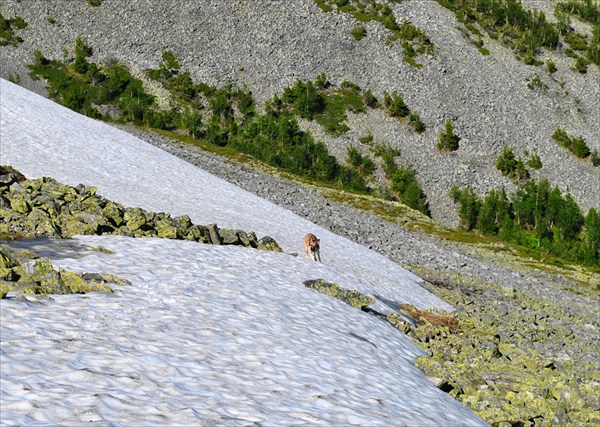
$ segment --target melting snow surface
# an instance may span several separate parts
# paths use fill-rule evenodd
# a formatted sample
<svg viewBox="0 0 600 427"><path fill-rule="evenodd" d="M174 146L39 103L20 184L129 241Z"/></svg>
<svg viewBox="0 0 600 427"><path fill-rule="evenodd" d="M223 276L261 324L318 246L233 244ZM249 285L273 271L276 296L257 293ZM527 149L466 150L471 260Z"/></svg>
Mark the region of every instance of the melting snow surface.
<svg viewBox="0 0 600 427"><path fill-rule="evenodd" d="M68 246L81 245L76 256L58 240L48 252L55 266L79 272L107 272L131 280L132 286L114 286L115 294L65 295L29 303L4 300L0 302L1 379L0 386L0 425L29 425L33 424L143 426L166 425L374 425L441 426L487 425L479 418L435 387L415 365L415 358L424 353L403 334L377 318L303 286L304 280L323 278L364 293L421 307L452 308L419 286L420 279L384 257L321 228L292 213L224 181L107 124L86 118L9 82L0 79L0 163L12 165L30 178L49 176L69 185L96 185L99 194L123 204L175 215L188 214L194 223L242 229L275 238L286 253L271 253L239 247L227 247L163 239L135 239L116 236L77 236ZM302 237L309 231L321 237L323 264L307 261L302 254ZM387 314L391 309L379 301L372 307ZM112 254L86 249L99 246L112 250Z"/></svg>

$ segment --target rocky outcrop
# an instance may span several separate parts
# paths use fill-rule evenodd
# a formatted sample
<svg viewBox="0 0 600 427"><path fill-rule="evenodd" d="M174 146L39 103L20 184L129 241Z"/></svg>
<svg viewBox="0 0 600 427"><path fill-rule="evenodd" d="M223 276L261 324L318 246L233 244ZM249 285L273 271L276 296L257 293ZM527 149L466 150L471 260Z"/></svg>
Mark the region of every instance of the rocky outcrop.
<svg viewBox="0 0 600 427"><path fill-rule="evenodd" d="M321 293L344 302L352 307L359 308L366 307L376 302L375 298L363 294L355 290L348 290L334 283L321 279L316 280L308 280L304 282L304 285Z"/></svg>
<svg viewBox="0 0 600 427"><path fill-rule="evenodd" d="M64 185L50 178L27 179L10 167L0 167L0 237L12 239L17 238L31 238L43 236L57 238L68 238L74 235L120 235L132 237L154 237L197 241L203 243L221 245L235 245L271 251L282 251L276 241L268 236L258 239L254 232L224 228L219 228L216 224L204 225L194 225L188 216L174 217L167 213L156 213L135 207L125 207L96 194L97 189L80 184L75 187Z"/></svg>
<svg viewBox="0 0 600 427"><path fill-rule="evenodd" d="M595 321L593 313L574 317L563 307L536 299L519 292L511 292L509 297L522 307L520 311L512 311L499 295L489 295L499 303L479 304L452 283L428 284L443 294L443 298L462 308L453 314L438 310L419 310L412 306L385 300L386 305L395 309L386 316L368 307L378 299L321 279L304 281L305 285L323 294L340 300L390 324L413 339L429 356L417 358L419 366L437 387L453 396L494 426L581 425L597 425L600 421L600 404L597 393L600 380L597 374L597 358L593 356L598 340L592 337L582 340L574 330L579 327L592 328Z"/></svg>
<svg viewBox="0 0 600 427"><path fill-rule="evenodd" d="M0 244L0 295L2 299L7 297L8 293L39 295L62 294L80 294L92 292L113 292L109 284L126 285L128 281L109 274L88 273L78 274L63 269L55 270L50 259L43 257L39 257L36 253L29 250L16 250L5 244Z"/></svg>

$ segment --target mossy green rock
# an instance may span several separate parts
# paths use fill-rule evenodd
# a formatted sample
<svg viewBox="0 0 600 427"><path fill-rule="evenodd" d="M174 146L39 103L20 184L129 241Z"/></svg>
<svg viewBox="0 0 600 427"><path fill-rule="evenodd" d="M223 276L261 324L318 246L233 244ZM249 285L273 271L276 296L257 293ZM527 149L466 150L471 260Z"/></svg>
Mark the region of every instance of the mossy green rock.
<svg viewBox="0 0 600 427"><path fill-rule="evenodd" d="M102 213L107 220L114 226L119 227L124 223L124 208L120 205L112 201L108 201L102 210Z"/></svg>
<svg viewBox="0 0 600 427"><path fill-rule="evenodd" d="M64 237L70 237L76 235L86 235L95 234L97 229L97 225L91 224L84 222L79 218L75 217L68 217L65 222L61 224L62 233Z"/></svg>
<svg viewBox="0 0 600 427"><path fill-rule="evenodd" d="M86 281L81 277L83 276L61 269L59 271L60 278L69 289L70 293L77 294L82 294L92 292L112 292L112 289L108 286L100 281Z"/></svg>
<svg viewBox="0 0 600 427"><path fill-rule="evenodd" d="M160 220L155 223L155 229L158 237L163 238L176 239L178 236L178 232L177 228L172 221L165 219L164 220Z"/></svg>
<svg viewBox="0 0 600 427"><path fill-rule="evenodd" d="M368 306L376 302L375 298L363 294L358 291L345 289L334 283L328 282L322 279L315 280L304 281L305 286L314 289L323 294L337 299L356 308L360 308Z"/></svg>
<svg viewBox="0 0 600 427"><path fill-rule="evenodd" d="M139 229L147 223L147 220L142 209L138 208L130 208L125 210L124 216L124 220L128 229L133 232L137 231Z"/></svg>
<svg viewBox="0 0 600 427"><path fill-rule="evenodd" d="M62 238L66 238L76 235L97 235L110 234L131 237L155 237L192 240L204 243L217 244L240 245L274 251L281 251L280 245L268 236L258 242L254 233L248 233L238 230L226 229L220 230L216 224L205 226L194 225L188 215L173 218L167 213L156 213L139 208L126 208L97 194L97 189L80 184L74 187L61 184L50 178L41 178L27 181L24 177L17 183L18 171L0 174L4 178L0 179L0 216L5 220L0 222L0 235L4 238L33 238L42 236ZM11 168L0 166L3 171L12 171Z"/></svg>
<svg viewBox="0 0 600 427"><path fill-rule="evenodd" d="M219 233L221 237L223 246L224 245L237 245L241 243L241 241L238 235L237 231L229 228L221 228Z"/></svg>
<svg viewBox="0 0 600 427"><path fill-rule="evenodd" d="M396 328L401 331L405 333L409 333L412 328L412 324L409 322L401 318L397 313L393 312L394 313L390 313L387 317L386 320Z"/></svg>
<svg viewBox="0 0 600 427"><path fill-rule="evenodd" d="M266 236L262 238L257 242L257 248L261 250L277 252L283 252L281 248L276 241L272 238L268 236Z"/></svg>
<svg viewBox="0 0 600 427"><path fill-rule="evenodd" d="M47 258L40 258L34 261L14 268L17 273L20 277L17 283L17 288L26 293L43 294L67 294L71 292L61 279L59 274L53 267L51 261Z"/></svg>
<svg viewBox="0 0 600 427"><path fill-rule="evenodd" d="M27 214L30 210L30 204L26 197L20 193L18 194L14 194L12 198L10 203L11 209L18 213Z"/></svg>
<svg viewBox="0 0 600 427"><path fill-rule="evenodd" d="M0 299L3 299L7 297L8 293L8 292L12 291L12 290L14 286L10 283L8 283L2 280L0 280Z"/></svg>
<svg viewBox="0 0 600 427"><path fill-rule="evenodd" d="M61 232L60 234L59 228L53 219L48 212L36 207L34 207L28 215L26 221L27 227L34 230L38 234L47 236L52 237L61 237Z"/></svg>

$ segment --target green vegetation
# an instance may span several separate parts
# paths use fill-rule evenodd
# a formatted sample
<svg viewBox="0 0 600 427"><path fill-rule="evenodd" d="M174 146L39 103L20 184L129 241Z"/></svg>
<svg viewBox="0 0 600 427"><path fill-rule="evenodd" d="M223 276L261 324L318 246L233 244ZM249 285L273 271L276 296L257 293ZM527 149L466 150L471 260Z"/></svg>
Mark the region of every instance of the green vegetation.
<svg viewBox="0 0 600 427"><path fill-rule="evenodd" d="M463 25L466 34L480 50L483 46L481 30L485 31L490 38L499 40L506 46L512 49L518 57L528 64L542 65L536 58L541 49L557 50L561 48L560 39L570 46L564 53L576 59L574 68L584 74L589 63L600 64L600 14L597 3L593 0L571 0L556 4L554 13L558 22L555 24L548 22L543 12L536 10L527 10L519 0L436 0L443 6L451 10ZM592 25L593 33L591 37L575 32L571 25L570 19L572 15ZM576 53L584 54L585 58Z"/></svg>
<svg viewBox="0 0 600 427"><path fill-rule="evenodd" d="M573 137L559 127L555 131L552 136L552 137L557 143L566 148L578 157L582 159L589 157L591 153L586 141L582 136L578 137Z"/></svg>
<svg viewBox="0 0 600 427"><path fill-rule="evenodd" d="M375 169L375 164L371 158L367 155L361 154L359 150L355 146L351 145L347 148L348 162L361 176L366 177L372 175Z"/></svg>
<svg viewBox="0 0 600 427"><path fill-rule="evenodd" d="M0 12L0 46L7 46L9 45L16 46L24 41L20 36L16 35L15 30L20 30L26 28L28 25L26 21L19 16L15 16L14 18L10 19L5 18Z"/></svg>
<svg viewBox="0 0 600 427"><path fill-rule="evenodd" d="M600 166L600 157L599 153L597 149L593 149L590 156L590 159L593 166Z"/></svg>
<svg viewBox="0 0 600 427"><path fill-rule="evenodd" d="M521 185L510 201L503 189L490 191L483 199L479 198L472 189L460 189L455 186L451 191L452 198L459 206L459 214L462 228L466 230L476 229L485 234L496 236L505 241L513 242L530 249L541 250L561 258L586 265L600 267L600 254L599 249L600 223L597 212L592 208L585 217L570 194L563 195L558 187L552 188L548 180L542 180L538 183L532 180Z"/></svg>
<svg viewBox="0 0 600 427"><path fill-rule="evenodd" d="M543 90L547 90L548 86L543 82L541 80L538 75L535 75L527 85L530 90L540 89Z"/></svg>
<svg viewBox="0 0 600 427"><path fill-rule="evenodd" d="M408 117L408 125L411 126L416 133L423 133L426 128L420 117L417 113L411 111L404 101L401 95L395 90L391 94L386 91L384 93L384 105L387 110L388 114L392 117L400 119L404 119Z"/></svg>
<svg viewBox="0 0 600 427"><path fill-rule="evenodd" d="M350 129L344 122L347 118L346 112L351 111L355 113L361 113L366 112L365 98L369 98L374 95L365 93L356 85L347 81L342 82L339 88L332 84L325 75L319 75L314 82L310 81L304 82L297 80L294 86L285 88L281 100L275 99L272 104L292 111L301 117L310 120L314 120L318 123L331 135L338 136ZM377 104L376 99L370 103Z"/></svg>
<svg viewBox="0 0 600 427"><path fill-rule="evenodd" d="M459 146L460 137L455 134L453 125L451 120L446 120L444 130L440 133L439 140L437 146L439 150L447 152L458 150Z"/></svg>
<svg viewBox="0 0 600 427"><path fill-rule="evenodd" d="M366 30L362 24L366 22L373 21L379 22L382 25L391 33L388 39L388 43L392 43L396 41L400 40L403 48L403 59L413 66L418 67L422 66L416 60L417 55L429 54L433 54L433 45L427 35L421 30L408 21L403 21L398 23L392 9L389 4L379 2L375 0L314 0L317 5L325 12L349 13L357 20L357 24L353 29L351 33L355 39L360 40L366 36Z"/></svg>
<svg viewBox="0 0 600 427"><path fill-rule="evenodd" d="M39 49L34 54L34 62L29 65L32 79L44 78L48 84L49 97L71 109L91 117L106 120L110 119L109 115L99 112L109 105L119 110L120 121L129 121L139 125L147 124L150 117L156 110L153 96L147 94L142 87L142 82L131 75L126 67L116 62L103 67L87 61L93 50L79 37L75 40L75 58L71 65L55 60L47 60Z"/></svg>
<svg viewBox="0 0 600 427"><path fill-rule="evenodd" d="M102 0L87 0L87 2L89 5L94 7L99 6L102 4Z"/></svg>
<svg viewBox="0 0 600 427"><path fill-rule="evenodd" d="M148 76L158 81L172 94L171 107L165 110L159 109L153 96L145 92L141 80L134 78L123 65L117 63L101 66L88 61L93 50L79 37L75 41L75 57L72 64L46 59L38 49L34 56L34 63L30 65L33 78L43 78L48 82L49 96L71 109L95 118L124 122L166 130L185 129L196 138L202 138L215 145L223 147L227 146L252 156L268 164L314 180L332 184L356 191L369 191L364 179L356 170L339 164L323 143L314 141L312 135L300 129L295 115L323 120L324 126L332 132L342 132L346 108L352 108L356 111L364 110L362 94L356 86L347 83L337 90L322 77L315 83L300 83L283 93L283 101L277 97L266 107L267 112L261 115L255 113L255 103L248 89L228 86L217 88L192 81L188 72L180 72L176 56L169 52L164 52L158 70L147 70Z"/></svg>
<svg viewBox="0 0 600 427"><path fill-rule="evenodd" d="M529 173L522 158L520 156L517 160L511 147L505 146L502 153L499 157L497 163L497 169L501 171L503 175L510 178L517 183L525 182L529 177Z"/></svg>
<svg viewBox="0 0 600 427"><path fill-rule="evenodd" d="M586 56L586 59L572 52L576 58L576 68L581 72L586 72L588 63L600 64L600 8L597 2L593 0L570 0L556 4L554 13L558 21L558 28L565 41L569 46L572 51L578 52ZM572 27L570 17L575 16L580 20L589 24L592 26L592 33L591 37L575 32Z"/></svg>
<svg viewBox="0 0 600 427"><path fill-rule="evenodd" d="M541 159L538 154L533 153L529 158L527 162L527 165L533 169L538 170L542 168L543 166Z"/></svg>
<svg viewBox="0 0 600 427"><path fill-rule="evenodd" d="M367 35L367 31L364 25L358 24L356 24L351 33L353 37L357 40L361 40Z"/></svg>
<svg viewBox="0 0 600 427"><path fill-rule="evenodd" d="M390 181L390 190L392 194L392 199L398 199L408 206L428 216L431 215L425 194L420 185L416 179L416 173L410 165L403 165L398 167L395 161L395 157L399 154L397 150L395 150L388 146L380 145L376 147L375 154L383 160L383 169L386 176Z"/></svg>

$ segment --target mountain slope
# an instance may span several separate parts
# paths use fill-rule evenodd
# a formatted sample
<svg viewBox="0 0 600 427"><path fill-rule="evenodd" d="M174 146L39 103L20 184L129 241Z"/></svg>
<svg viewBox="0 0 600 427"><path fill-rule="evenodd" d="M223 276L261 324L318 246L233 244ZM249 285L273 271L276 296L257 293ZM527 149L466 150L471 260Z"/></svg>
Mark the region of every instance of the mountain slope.
<svg viewBox="0 0 600 427"><path fill-rule="evenodd" d="M61 240L23 243L44 248L57 266L78 272L111 272L131 281L132 285L107 294L57 296L31 304L4 298L1 303L2 368L2 424L42 422L51 424L180 425L210 424L237 425L258 422L269 424L388 425L391 420L406 425L486 424L433 385L414 365L414 357L424 354L404 335L381 320L305 287L302 281L321 277L395 301L408 301L422 307L451 307L416 284L418 278L385 258L244 191L111 126L77 114L6 81L0 79L2 160L32 177L49 176L74 185L81 182L98 187L98 193L128 205L142 206L176 215L185 211L194 220L268 231L289 251L300 251L303 232L314 230L323 240L323 265L287 254L245 250L164 239L134 239L117 236L80 236L69 242L66 252ZM105 247L108 251L92 251L90 247ZM380 301L373 307L389 311ZM78 256L73 256L73 247L79 246Z"/></svg>
<svg viewBox="0 0 600 427"><path fill-rule="evenodd" d="M357 42L350 33L355 23L350 15L324 12L309 0L286 2L285 8L279 2L233 1L124 3L114 0L106 0L96 8L82 2L62 2L8 1L3 3L2 14L22 16L30 25L19 33L25 41L18 47L4 46L1 75L18 74L22 76L22 84L43 93L42 84L28 81L24 64L30 62L32 51L39 47L49 58L61 58L63 49L70 51L76 37L82 35L93 48L95 60L101 61L116 59L139 71L157 66L164 49L179 55L182 68L189 70L195 80L218 86L232 81L236 85L246 84L260 101L265 101L298 79L312 79L325 72L336 84L348 79L382 99L384 91L398 90L412 110L419 113L428 130L420 136L380 111L350 116L348 123L352 130L335 139L316 130L316 135L326 141L335 155L343 159L350 144L360 146L357 139L370 132L377 142L389 143L400 150L400 161L412 164L430 202L433 218L445 224L455 225L457 220L448 192L453 184L472 187L481 194L502 185L513 191L515 185L496 170L496 161L505 145L513 147L517 156L526 151L540 155L544 167L539 171L531 171L534 177L547 178L564 192L569 191L583 208L600 207L600 169L578 159L553 141L551 135L559 127L576 136L583 136L591 149L600 149L600 74L597 66L590 66L586 76L569 69L571 60L552 52L542 52L543 59L552 58L559 70L551 77L540 68L523 64L508 50L492 40L486 40L492 55L484 56L463 36L452 13L433 1L391 3L397 20L407 19L427 33L435 47L433 56L419 56L420 69L403 62L400 43L386 44L387 32L379 23L367 22L367 37ZM451 154L441 153L435 146L446 119L452 119L461 141L459 150ZM548 87L544 90L530 90L527 85L537 76ZM46 17L51 17L57 22L50 24Z"/></svg>

